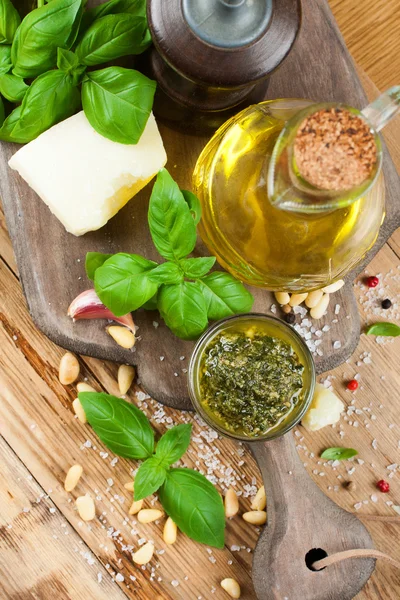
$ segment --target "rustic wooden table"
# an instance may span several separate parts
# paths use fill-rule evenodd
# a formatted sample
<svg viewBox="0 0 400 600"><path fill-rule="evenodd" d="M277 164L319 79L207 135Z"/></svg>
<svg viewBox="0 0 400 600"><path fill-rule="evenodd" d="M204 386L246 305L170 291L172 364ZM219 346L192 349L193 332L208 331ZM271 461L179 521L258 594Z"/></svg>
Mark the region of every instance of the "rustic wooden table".
<svg viewBox="0 0 400 600"><path fill-rule="evenodd" d="M0 211L0 445L2 458L0 469L0 600L48 600L56 596L62 600L116 600L126 598L170 600L222 599L228 596L218 585L222 578L233 576L241 582L244 600L256 600L250 577L252 556L259 532L237 516L228 523L226 549L212 551L180 535L177 544L168 548L161 539L162 524L138 525L127 515L131 496L123 487L137 465L109 455L88 426L83 426L75 419L70 405L76 394L74 386L64 387L58 381L58 364L63 352L35 329L27 312L3 215ZM300 426L295 433L299 451L310 475L330 497L348 511L356 512L369 528L377 548L400 560L400 517L394 507L400 505L399 461L400 426L396 417L400 407L399 339L380 344L365 335L351 360L326 376L349 409L340 426L309 434ZM366 0L361 7L357 0L331 0L331 5L346 40L359 65L381 90L399 82L400 0ZM169 423L193 422L194 438L183 464L198 467L214 477L221 490L234 483L240 494L241 511L248 509L250 498L261 479L248 449L226 440L216 439L189 414L165 409L146 397L138 386L128 396L152 417L153 426L163 432ZM368 267L368 273L380 275L380 287L369 293L361 280L355 286L363 322L384 318L400 321L400 231L396 232ZM358 600L387 600L400 597L400 576L393 568L380 563L365 589L357 596ZM81 375L96 388L119 394L116 382L117 365L81 357ZM333 468L318 458L321 448L340 444L358 449L358 460ZM74 508L74 497L90 490L97 497L98 518L88 525L81 522ZM140 538L153 540L158 553L146 570L132 565L129 549L138 546ZM84 475L77 489L70 495L63 490L64 473L77 461L84 466ZM396 163L400 169L400 122L387 140ZM354 395L346 391L344 382L359 373L361 386ZM384 478L391 483L391 492L385 496L375 489L375 481ZM378 299L389 297L395 306L383 315ZM353 493L345 489L342 483L351 480L357 485ZM370 97L377 91L364 79Z"/></svg>

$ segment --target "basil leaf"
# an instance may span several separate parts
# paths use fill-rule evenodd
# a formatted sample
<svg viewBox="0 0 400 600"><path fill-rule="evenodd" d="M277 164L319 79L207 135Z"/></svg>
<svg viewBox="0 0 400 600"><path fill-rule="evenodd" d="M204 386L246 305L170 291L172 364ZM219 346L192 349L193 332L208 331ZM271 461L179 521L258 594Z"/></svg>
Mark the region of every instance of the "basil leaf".
<svg viewBox="0 0 400 600"><path fill-rule="evenodd" d="M148 275L149 273L157 264L138 255L121 253L113 256L104 263L101 267L96 269L94 280L95 284L95 290L101 301L111 312L117 316L122 316L139 308L157 293L158 285L150 281Z"/></svg>
<svg viewBox="0 0 400 600"><path fill-rule="evenodd" d="M85 114L93 128L103 136L113 141L125 144L137 144L144 130L152 108L156 83L137 71L116 67L110 67L102 70L87 73L83 81L82 90L82 101Z"/></svg>
<svg viewBox="0 0 400 600"><path fill-rule="evenodd" d="M175 284L180 283L183 279L183 273L179 266L175 263L170 262L166 262L153 269L149 275L149 279L154 282L160 284L164 283L167 284Z"/></svg>
<svg viewBox="0 0 400 600"><path fill-rule="evenodd" d="M25 139L23 135L19 130L19 123L21 112L22 107L19 106L13 110L4 121L0 129L0 140L9 141L19 143L25 143ZM4 106L2 101L3 111L4 113Z"/></svg>
<svg viewBox="0 0 400 600"><path fill-rule="evenodd" d="M182 457L189 447L191 437L192 425L190 424L180 424L167 431L160 439L156 447L156 457L160 460L162 465L166 466L170 466Z"/></svg>
<svg viewBox="0 0 400 600"><path fill-rule="evenodd" d="M165 484L159 489L159 498L166 512L178 526L180 530L193 540L218 548L224 548L225 515L222 500L214 486L202 475L196 471L189 469L170 469L167 473Z"/></svg>
<svg viewBox="0 0 400 600"><path fill-rule="evenodd" d="M326 449L321 455L321 458L328 460L345 460L354 457L359 453L355 450L350 448L336 447Z"/></svg>
<svg viewBox="0 0 400 600"><path fill-rule="evenodd" d="M112 254L106 254L98 252L89 252L86 254L85 267L87 276L90 280L94 280L95 273L96 269L102 266L104 262L113 256Z"/></svg>
<svg viewBox="0 0 400 600"><path fill-rule="evenodd" d="M142 306L143 309L148 310L157 310L157 307L158 291L153 297L144 304Z"/></svg>
<svg viewBox="0 0 400 600"><path fill-rule="evenodd" d="M193 258L183 259L180 261L180 265L186 277L190 279L196 279L205 276L210 270L214 265L216 261L216 257L200 257L198 258Z"/></svg>
<svg viewBox="0 0 400 600"><path fill-rule="evenodd" d="M2 125L5 119L5 110L3 101L1 97L0 98L0 125Z"/></svg>
<svg viewBox="0 0 400 600"><path fill-rule="evenodd" d="M147 497L156 492L164 482L166 477L166 470L160 463L159 459L155 457L151 457L146 460L139 468L136 474L134 482L134 500L138 501Z"/></svg>
<svg viewBox="0 0 400 600"><path fill-rule="evenodd" d="M379 322L368 327L366 331L367 336L368 335L383 336L387 336L396 337L400 335L400 327L394 323L384 322Z"/></svg>
<svg viewBox="0 0 400 600"><path fill-rule="evenodd" d="M189 191L185 190L181 190L185 200L187 203L194 220L196 226L200 222L202 214L201 203L197 196L193 193Z"/></svg>
<svg viewBox="0 0 400 600"><path fill-rule="evenodd" d="M95 20L107 15L112 14L127 13L136 16L146 18L146 0L109 0L108 2L98 5L84 12L81 29L86 30Z"/></svg>
<svg viewBox="0 0 400 600"><path fill-rule="evenodd" d="M77 34L83 9L82 0L52 0L51 2L28 13L22 22L15 35L12 46L11 55L14 66L13 73L24 78L32 78L43 73L56 66L57 58L57 48L70 48L74 42Z"/></svg>
<svg viewBox="0 0 400 600"><path fill-rule="evenodd" d="M11 70L12 66L11 57L11 46L5 45L0 45L0 74L7 73Z"/></svg>
<svg viewBox="0 0 400 600"><path fill-rule="evenodd" d="M138 54L141 52L141 44L146 28L147 23L144 18L126 14L111 14L98 19L94 22L83 36L75 51L81 63L88 66L98 65L127 55Z"/></svg>
<svg viewBox="0 0 400 600"><path fill-rule="evenodd" d="M204 331L208 324L206 304L199 282L184 282L174 285L163 285L160 289L158 295L158 308L160 313L166 324L177 337L186 340L191 340L195 339Z"/></svg>
<svg viewBox="0 0 400 600"><path fill-rule="evenodd" d="M77 89L62 71L50 71L40 76L31 84L24 97L21 107L13 111L4 124L0 131L0 139L8 141L24 143L31 141L52 126L77 112L80 106L80 96Z"/></svg>
<svg viewBox="0 0 400 600"><path fill-rule="evenodd" d="M23 99L25 95L29 88L25 83L23 79L11 73L4 73L0 75L0 91L1 95L11 102L16 103L20 103Z"/></svg>
<svg viewBox="0 0 400 600"><path fill-rule="evenodd" d="M103 443L113 452L119 456L134 459L144 459L152 455L154 448L154 432L145 414L136 407L126 401L104 393L90 392L80 392L78 396L84 410L89 423Z"/></svg>
<svg viewBox="0 0 400 600"><path fill-rule="evenodd" d="M218 320L234 314L249 312L253 306L254 300L253 296L241 283L228 273L222 272L213 272L208 275L199 281L205 299L207 310L207 315L210 320Z"/></svg>
<svg viewBox="0 0 400 600"><path fill-rule="evenodd" d="M0 44L11 44L12 42L18 27L19 27L21 20L18 12L10 0L0 0Z"/></svg>
<svg viewBox="0 0 400 600"><path fill-rule="evenodd" d="M158 174L152 192L149 205L148 220L153 242L161 256L169 260L177 261L191 253L196 245L196 226L186 202L178 186L166 169L162 169Z"/></svg>
<svg viewBox="0 0 400 600"><path fill-rule="evenodd" d="M57 48L57 65L58 69L70 76L74 85L78 85L86 69L86 66L80 64L79 60L77 56L74 52L61 48Z"/></svg>

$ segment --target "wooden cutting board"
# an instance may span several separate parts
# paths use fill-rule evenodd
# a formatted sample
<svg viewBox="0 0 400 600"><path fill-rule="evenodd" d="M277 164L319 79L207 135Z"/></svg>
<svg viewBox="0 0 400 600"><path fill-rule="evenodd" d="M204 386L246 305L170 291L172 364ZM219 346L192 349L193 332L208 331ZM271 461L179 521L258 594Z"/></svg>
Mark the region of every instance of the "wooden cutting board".
<svg viewBox="0 0 400 600"><path fill-rule="evenodd" d="M185 371L194 343L181 341L172 335L155 312L138 311L134 316L140 338L133 352L122 350L105 332L104 324L98 321L73 323L66 313L72 298L91 286L83 271L86 251L115 252L135 252L157 261L157 255L152 245L147 224L147 209L151 185L138 195L101 230L77 238L68 233L38 197L19 176L8 168L7 161L17 149L18 145L2 143L0 150L0 192L28 306L35 324L55 343L74 352L99 358L137 365L141 384L153 398L177 408L190 409L191 405L188 397ZM266 98L299 97L330 101L344 101L358 108L365 106L367 101L350 56L334 20L326 0L307 0L303 5L303 27L293 52L271 79ZM400 207L396 195L400 181L390 156L386 151L384 168L387 190L387 215L376 244L363 261L347 278L348 284L333 297L326 320L332 327L322 338L321 349L324 355L316 357L317 372L321 373L333 368L348 358L358 343L360 328L357 307L350 284L400 224ZM207 139L179 133L159 124L169 159L167 167L181 187L190 189L192 171L196 160ZM271 293L253 288L255 299L254 311L269 313L274 300ZM199 239L195 255L201 255L206 252ZM333 341L341 341L341 349L333 350ZM339 315L334 314L336 303L342 306Z"/></svg>

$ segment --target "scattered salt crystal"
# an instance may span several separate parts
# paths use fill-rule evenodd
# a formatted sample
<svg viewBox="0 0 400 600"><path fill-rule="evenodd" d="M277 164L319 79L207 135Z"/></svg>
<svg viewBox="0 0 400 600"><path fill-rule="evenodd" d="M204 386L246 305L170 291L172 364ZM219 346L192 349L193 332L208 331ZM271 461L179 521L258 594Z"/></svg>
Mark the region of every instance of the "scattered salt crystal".
<svg viewBox="0 0 400 600"><path fill-rule="evenodd" d="M117 574L115 578L117 582L123 582L124 580L124 576L122 574L118 573Z"/></svg>
<svg viewBox="0 0 400 600"><path fill-rule="evenodd" d="M354 505L355 510L359 510L362 506L362 504L363 503L359 502L355 504Z"/></svg>
<svg viewBox="0 0 400 600"><path fill-rule="evenodd" d="M370 496L371 501L375 503L378 502L378 498L376 494L374 494Z"/></svg>
<svg viewBox="0 0 400 600"><path fill-rule="evenodd" d="M114 482L112 478L108 478L107 481L108 486L112 487L114 484Z"/></svg>
<svg viewBox="0 0 400 600"><path fill-rule="evenodd" d="M179 581L177 580L172 580L171 583L173 587L178 587L179 585Z"/></svg>
<svg viewBox="0 0 400 600"><path fill-rule="evenodd" d="M334 341L333 346L334 349L338 349L341 348L341 342L339 341Z"/></svg>
<svg viewBox="0 0 400 600"><path fill-rule="evenodd" d="M102 581L102 573L98 572L100 573L97 573L97 579L98 583L101 583Z"/></svg>
<svg viewBox="0 0 400 600"><path fill-rule="evenodd" d="M377 445L377 441L378 440L374 439L371 444L373 449L376 450L377 450L378 444Z"/></svg>
<svg viewBox="0 0 400 600"><path fill-rule="evenodd" d="M400 506L396 505L393 505L393 508L396 512L397 513L400 515Z"/></svg>

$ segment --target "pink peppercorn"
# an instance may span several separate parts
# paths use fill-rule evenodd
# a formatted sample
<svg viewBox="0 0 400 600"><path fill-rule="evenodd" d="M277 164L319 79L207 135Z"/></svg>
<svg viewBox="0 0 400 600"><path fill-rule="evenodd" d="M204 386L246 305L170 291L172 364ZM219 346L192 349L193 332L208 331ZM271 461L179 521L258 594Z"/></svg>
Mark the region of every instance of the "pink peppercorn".
<svg viewBox="0 0 400 600"><path fill-rule="evenodd" d="M371 276L367 278L366 283L369 288L376 288L379 283L379 281L378 277L374 276Z"/></svg>
<svg viewBox="0 0 400 600"><path fill-rule="evenodd" d="M358 386L358 384L357 380L353 379L348 382L346 387L347 387L348 390L353 391L357 390Z"/></svg>
<svg viewBox="0 0 400 600"><path fill-rule="evenodd" d="M383 493L388 493L390 490L390 486L388 482L384 480L380 480L376 483L376 487Z"/></svg>

